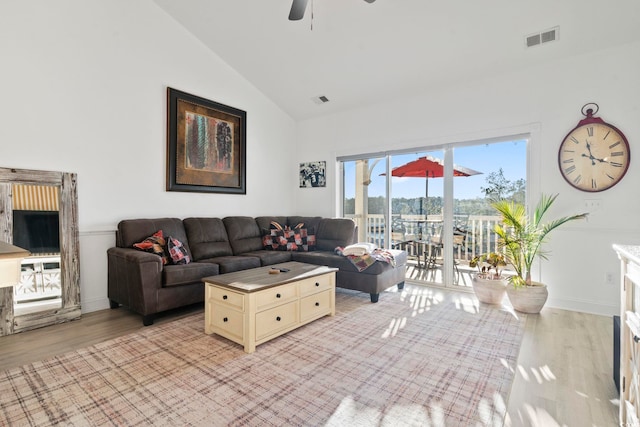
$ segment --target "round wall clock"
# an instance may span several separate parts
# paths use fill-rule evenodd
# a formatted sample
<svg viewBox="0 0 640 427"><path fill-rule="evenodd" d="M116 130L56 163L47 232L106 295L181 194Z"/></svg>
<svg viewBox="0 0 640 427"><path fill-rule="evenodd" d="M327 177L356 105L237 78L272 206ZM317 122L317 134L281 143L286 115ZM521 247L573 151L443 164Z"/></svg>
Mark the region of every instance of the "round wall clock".
<svg viewBox="0 0 640 427"><path fill-rule="evenodd" d="M567 134L560 146L558 157L559 168L562 176L572 186L582 191L597 192L606 190L617 184L624 176L629 166L630 160L630 151L628 142L624 134L614 126L607 123L598 117L594 117L598 110L597 104L586 104L582 109L582 113L586 118L580 121L576 127ZM595 112L592 108L584 109L589 106L595 106Z"/></svg>

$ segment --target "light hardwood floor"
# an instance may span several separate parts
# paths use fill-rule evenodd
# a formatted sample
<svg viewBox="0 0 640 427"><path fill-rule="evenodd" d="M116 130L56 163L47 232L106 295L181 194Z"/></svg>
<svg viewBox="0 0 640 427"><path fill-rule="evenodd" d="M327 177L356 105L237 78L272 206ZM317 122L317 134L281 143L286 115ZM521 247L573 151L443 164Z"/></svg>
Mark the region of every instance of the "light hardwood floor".
<svg viewBox="0 0 640 427"><path fill-rule="evenodd" d="M507 406L506 426L530 426L543 427L566 426L618 426L618 395L612 377L612 345L613 335L612 318L557 309L545 308L540 315L529 315L517 365L512 389ZM0 338L0 369L18 366L93 344L142 329L141 317L123 308L106 310L86 314L79 320ZM162 323L203 310L201 304L163 314L157 318L156 323ZM455 296L456 292L442 291L444 298Z"/></svg>
<svg viewBox="0 0 640 427"><path fill-rule="evenodd" d="M613 318L550 308L544 308L540 315L529 315L518 361L518 365L508 406L507 426L618 426L618 394L613 379Z"/></svg>

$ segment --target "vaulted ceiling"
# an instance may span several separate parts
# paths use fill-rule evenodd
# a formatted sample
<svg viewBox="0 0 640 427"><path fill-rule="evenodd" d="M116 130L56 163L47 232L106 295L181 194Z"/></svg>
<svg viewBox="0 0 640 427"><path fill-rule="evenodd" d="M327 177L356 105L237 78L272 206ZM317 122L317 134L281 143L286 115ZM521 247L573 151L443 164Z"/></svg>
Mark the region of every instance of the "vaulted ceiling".
<svg viewBox="0 0 640 427"><path fill-rule="evenodd" d="M304 18L299 21L288 21L291 0L154 0L158 5L294 119L301 120L384 101L474 79L640 40L640 2L636 0L486 0L464 1L407 0L378 0L370 4L363 0L310 0ZM558 40L526 49L525 36L545 31L558 26ZM319 104L313 101L319 96L326 96L330 102ZM590 70L576 69L575 73L588 73Z"/></svg>

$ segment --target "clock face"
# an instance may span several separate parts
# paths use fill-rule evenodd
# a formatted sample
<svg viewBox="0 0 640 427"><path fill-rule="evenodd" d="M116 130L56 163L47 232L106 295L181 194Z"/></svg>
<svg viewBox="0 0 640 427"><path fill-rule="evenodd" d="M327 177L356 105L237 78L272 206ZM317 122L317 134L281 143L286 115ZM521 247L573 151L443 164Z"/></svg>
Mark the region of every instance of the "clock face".
<svg viewBox="0 0 640 427"><path fill-rule="evenodd" d="M582 191L597 192L610 188L619 182L625 174L628 168L630 159L629 145L624 135L616 127L603 123L594 122L579 126L569 133L561 144L558 157L561 174L570 185Z"/></svg>

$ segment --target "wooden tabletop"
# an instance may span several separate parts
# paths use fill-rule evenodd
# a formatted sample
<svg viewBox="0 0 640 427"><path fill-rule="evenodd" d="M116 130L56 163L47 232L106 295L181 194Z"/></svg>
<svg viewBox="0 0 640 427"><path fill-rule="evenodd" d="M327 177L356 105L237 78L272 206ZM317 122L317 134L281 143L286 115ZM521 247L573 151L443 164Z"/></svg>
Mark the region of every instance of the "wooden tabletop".
<svg viewBox="0 0 640 427"><path fill-rule="evenodd" d="M338 269L325 266L321 266L292 261L284 263L245 270L213 276L209 276L202 279L205 283L209 283L231 289L249 293L280 285L305 279L328 273L337 271ZM272 269L288 269L288 272L279 272L276 274L269 274Z"/></svg>

